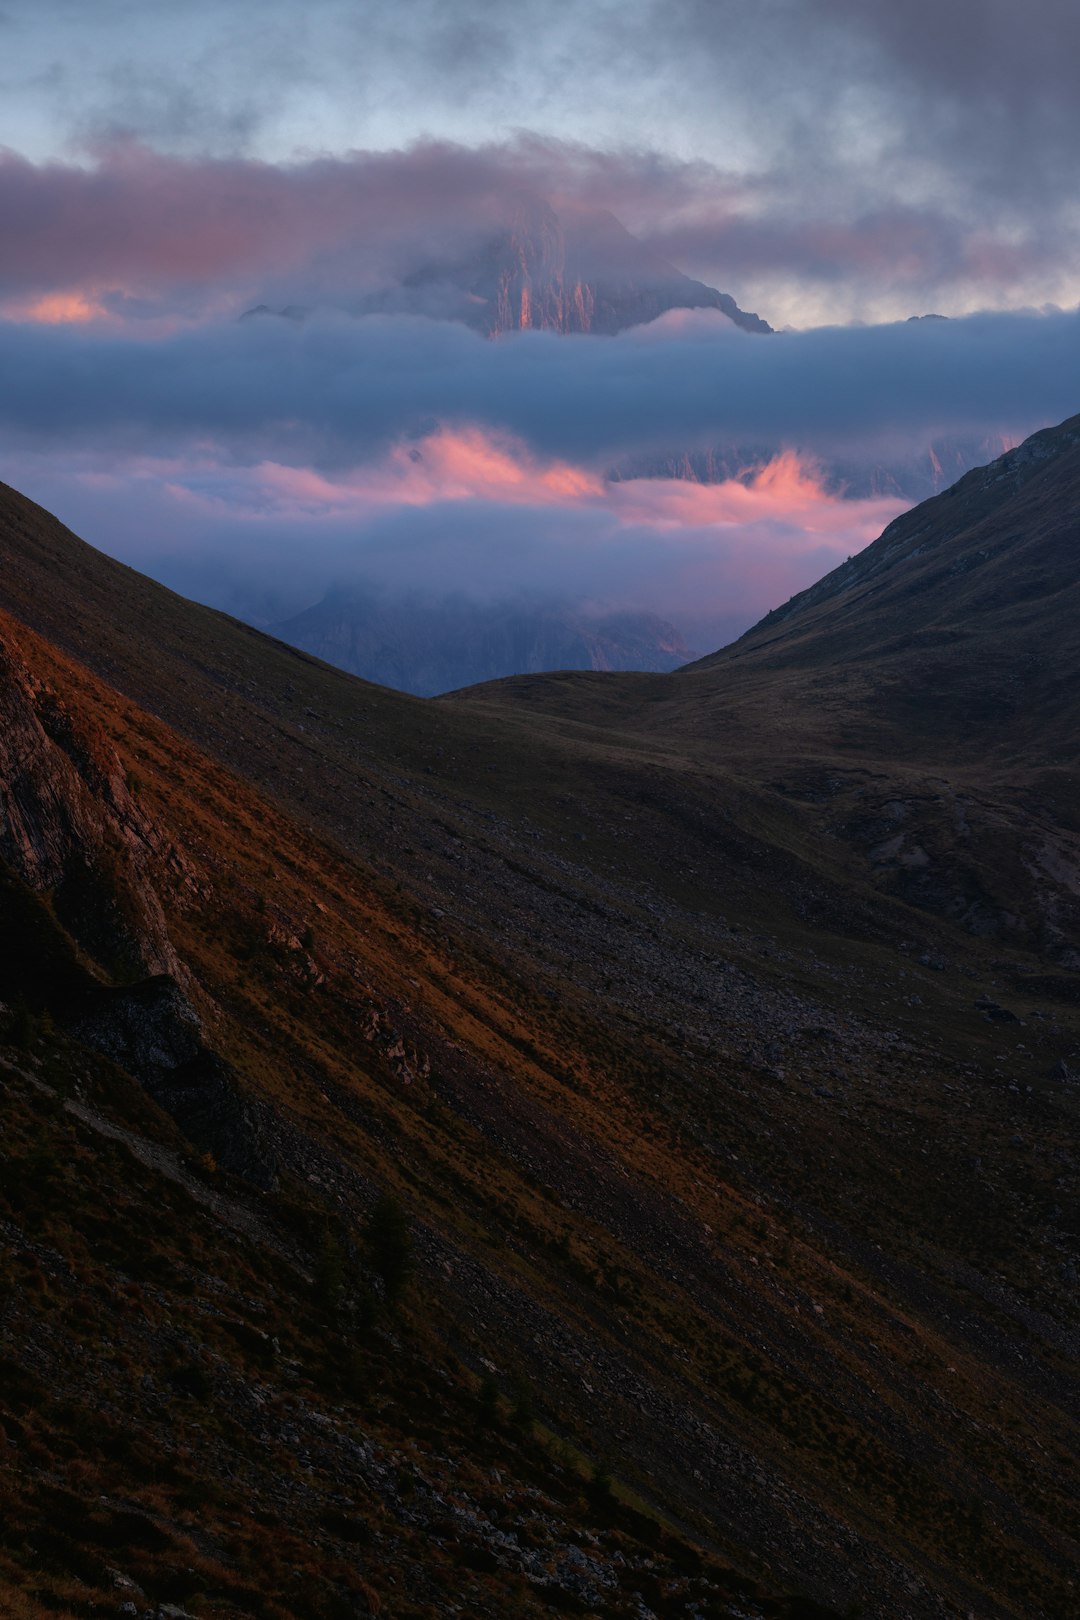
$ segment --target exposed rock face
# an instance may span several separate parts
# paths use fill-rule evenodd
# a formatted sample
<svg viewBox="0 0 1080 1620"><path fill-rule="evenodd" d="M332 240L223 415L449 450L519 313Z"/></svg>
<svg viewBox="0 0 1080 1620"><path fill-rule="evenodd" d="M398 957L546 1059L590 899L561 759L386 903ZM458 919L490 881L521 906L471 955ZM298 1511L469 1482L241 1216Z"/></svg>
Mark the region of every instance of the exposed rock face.
<svg viewBox="0 0 1080 1620"><path fill-rule="evenodd" d="M104 737L77 723L54 692L29 672L12 638L0 638L0 857L34 892L51 894L56 915L89 956L110 972L183 973L168 937L163 910L146 871L149 856L160 852L158 835L137 802L118 757Z"/></svg>
<svg viewBox="0 0 1080 1620"><path fill-rule="evenodd" d="M459 598L432 602L409 597L396 598L357 590L333 592L312 608L274 627L274 633L284 640L367 679L426 697L509 675L564 669L671 671L694 657L676 628L652 614L623 613L592 617L555 606L533 606L522 603L472 603Z"/></svg>
<svg viewBox="0 0 1080 1620"><path fill-rule="evenodd" d="M197 1012L174 979L161 975L129 988L95 991L77 1011L72 1027L79 1039L107 1056L141 1082L195 1145L212 1154L218 1164L265 1188L274 1185L276 1157L258 1111L239 1091L231 1068L205 1046Z"/></svg>
<svg viewBox="0 0 1080 1620"><path fill-rule="evenodd" d="M0 862L35 893L50 896L54 915L85 953L110 976L153 975L125 988L85 987L70 1000L65 993L53 1009L81 1040L105 1054L141 1082L193 1142L226 1167L264 1186L273 1182L273 1156L252 1108L241 1095L230 1068L204 1045L199 1017L179 981L191 978L169 940L163 908L149 875L151 861L168 857L157 831L138 803L117 754L105 737L74 717L53 690L30 672L10 634L0 639Z"/></svg>
<svg viewBox="0 0 1080 1620"><path fill-rule="evenodd" d="M459 262L434 261L409 274L399 287L381 293L367 304L369 310L427 313L460 319L492 336L516 330L536 329L609 335L677 309L716 309L747 331L765 334L773 329L755 314L742 311L732 297L683 274L632 236L610 212L581 210L559 214L539 196L521 193L511 204L507 226L474 256Z"/></svg>

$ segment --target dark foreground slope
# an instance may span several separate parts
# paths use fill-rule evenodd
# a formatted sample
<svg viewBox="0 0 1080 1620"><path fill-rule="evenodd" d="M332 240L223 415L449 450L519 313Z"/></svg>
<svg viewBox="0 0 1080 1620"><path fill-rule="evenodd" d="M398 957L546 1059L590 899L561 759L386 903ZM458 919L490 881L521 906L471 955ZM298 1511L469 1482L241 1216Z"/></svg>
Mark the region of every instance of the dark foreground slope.
<svg viewBox="0 0 1080 1620"><path fill-rule="evenodd" d="M534 1024L501 1002L477 965L450 952L411 908L198 751L3 615L0 619L0 1154L0 1609L6 1615L154 1612L291 1617L640 1613L642 1600L759 1617L808 1615L742 1546L735 1567L706 1522L678 1528L664 1489L648 1507L608 1479L603 1414L580 1376L597 1354L593 1267L618 1252L614 1236L589 1231L532 1171L528 1155L563 1151L565 1186L598 1150L550 1100L577 1054L533 1050ZM622 1280L639 1291L648 1270L631 1254ZM498 1094L512 1073L523 1096Z"/></svg>
<svg viewBox="0 0 1080 1620"><path fill-rule="evenodd" d="M854 848L856 865L875 887L986 938L1035 952L1035 960L1075 970L1080 963L1080 417L1034 437L895 521L875 544L772 614L733 645L662 681L566 676L510 682L464 695L470 706L542 715L569 735L602 722L646 745L655 738L799 808L801 828L816 831L824 849Z"/></svg>
<svg viewBox="0 0 1080 1620"><path fill-rule="evenodd" d="M956 763L1075 766L1078 752L1080 649L1080 416L1042 432L895 521L873 545L765 619L736 645L694 666L701 680L733 687L742 694L757 681L812 681L813 699L834 708L833 733L842 746L848 739L835 723L835 707L847 696L851 709L864 704L879 753ZM866 747L866 730L853 741Z"/></svg>
<svg viewBox="0 0 1080 1620"><path fill-rule="evenodd" d="M0 507L9 750L4 767L5 1002L26 998L40 1033L14 1015L5 1107L14 1111L4 1232L7 1472L6 1576L75 1607L118 1566L159 1597L195 1580L207 1614L442 1613L755 1614L788 1591L870 1615L1058 1616L1073 1604L1075 1478L1075 977L1026 943L1003 945L894 887L851 839L827 827L832 796L885 782L876 760L837 762L788 712L763 736L764 700L740 716L711 675L537 681L434 705L372 688L174 596L95 554L11 492ZM390 1190L410 1214L418 1268L397 1314L386 1311L364 1228L376 1194ZM574 1479L572 1458L599 1460L682 1535L646 1553L658 1530ZM509 1427L523 1379L544 1426L531 1441ZM99 1442L76 1438L92 1398L113 1421ZM735 1599L724 1564L760 1583ZM718 1561L699 1571L685 1537Z"/></svg>
<svg viewBox="0 0 1080 1620"><path fill-rule="evenodd" d="M690 739L731 759L777 756L779 744L950 766L989 763L997 774L1013 764L1076 764L1080 645L1080 418L1041 432L895 520L875 543L767 616L738 641L659 682L612 682L587 676L513 681L467 695L468 701L523 706L584 723L597 719L634 733L651 732Z"/></svg>

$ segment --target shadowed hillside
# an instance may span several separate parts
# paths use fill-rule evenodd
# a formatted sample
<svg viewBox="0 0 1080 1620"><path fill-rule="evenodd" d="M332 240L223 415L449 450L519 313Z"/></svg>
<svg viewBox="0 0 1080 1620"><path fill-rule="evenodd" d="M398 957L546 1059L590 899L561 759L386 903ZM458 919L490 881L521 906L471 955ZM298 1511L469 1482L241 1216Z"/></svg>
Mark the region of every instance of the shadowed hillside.
<svg viewBox="0 0 1080 1620"><path fill-rule="evenodd" d="M1041 433L894 522L873 545L770 615L738 642L668 678L609 681L589 675L534 677L464 694L487 712L526 710L567 731L603 723L648 744L679 747L798 808L803 831L816 827L823 851L846 843L859 853L855 871L919 909L1068 969L1080 967L1080 835L1077 738L1080 734L1080 563L1076 540L1080 493L1080 418Z"/></svg>
<svg viewBox="0 0 1080 1620"><path fill-rule="evenodd" d="M859 641L853 599L841 589L677 675L529 677L433 704L370 686L167 592L85 547L40 509L7 490L0 497L3 704L4 1001L8 1009L3 1255L5 1579L75 1613L119 1571L157 1601L200 1597L205 1615L538 1613L1037 1617L1068 1613L1076 1564L1075 1327L1078 1025L1069 824L1050 791L1070 771L1010 742L1007 769L986 767L997 736L904 725L903 706L868 702L884 630ZM372 1212L389 1198L411 1233L413 1272L397 1297ZM1001 487L1029 527L1042 477L1068 502L1067 449ZM850 612L852 641L839 666L812 640L810 615ZM921 518L958 502L971 533L998 509L983 474L978 496L940 496ZM103 1425L85 1438L91 1398Z"/></svg>

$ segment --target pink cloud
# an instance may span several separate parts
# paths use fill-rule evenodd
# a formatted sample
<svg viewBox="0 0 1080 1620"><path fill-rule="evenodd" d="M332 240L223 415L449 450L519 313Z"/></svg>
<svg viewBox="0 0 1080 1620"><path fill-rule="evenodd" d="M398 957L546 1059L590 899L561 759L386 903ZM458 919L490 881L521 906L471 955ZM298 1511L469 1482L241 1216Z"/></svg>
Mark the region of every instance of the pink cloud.
<svg viewBox="0 0 1080 1620"><path fill-rule="evenodd" d="M559 148L495 148L473 152L442 143L421 144L405 152L368 153L280 166L248 160L188 159L163 155L133 142L104 149L89 166L32 163L13 152L0 152L0 211L6 223L0 289L33 293L121 288L146 293L184 286L250 284L304 270L310 278L346 272L350 266L327 263L336 253L351 257L355 284L361 288L371 271L406 238L414 248L430 238L461 237L463 221L473 231L490 222L494 198L516 187L556 180Z"/></svg>
<svg viewBox="0 0 1080 1620"><path fill-rule="evenodd" d="M573 579L591 600L616 605L700 615L723 609L743 612L748 622L872 541L905 504L895 499L847 500L826 490L815 461L789 450L735 478L711 486L661 478L607 482L590 469L537 454L509 436L470 428L436 430L419 440L396 445L380 461L336 474L269 461L239 467L212 449L189 459L148 458L126 469L83 467L77 475L85 491L138 507L148 499L171 509L166 529L175 536L177 520L195 536L229 534L236 554L247 554L285 529L303 537L315 568L321 547L330 573L384 570L400 586L416 567L415 585L455 576L457 589L489 585L493 567L507 589ZM497 559L460 538L490 511L501 535ZM403 536L423 532L422 554L394 554Z"/></svg>
<svg viewBox="0 0 1080 1620"><path fill-rule="evenodd" d="M235 466L223 455L209 454L186 463L178 462L146 458L145 465L155 477L168 467L167 486L175 497L210 514L228 510L237 518L257 520L261 516L359 517L399 507L422 507L459 502L489 502L507 506L571 506L604 502L608 485L595 472L559 459L539 457L511 436L469 427L440 428L417 440L395 444L382 459L334 474L308 466L262 460L250 466Z"/></svg>
<svg viewBox="0 0 1080 1620"><path fill-rule="evenodd" d="M85 325L112 319L109 310L94 295L75 289L64 291L56 291L21 299L12 299L0 306L0 317L10 320L46 325Z"/></svg>
<svg viewBox="0 0 1080 1620"><path fill-rule="evenodd" d="M538 455L512 436L469 426L453 429L442 427L417 440L396 444L378 461L338 473L265 460L244 468L212 454L187 462L146 458L146 475L164 479L180 498L256 520L262 515L363 516L394 508L484 502L507 506L602 509L622 528L646 526L658 532L729 530L765 523L788 525L792 535L809 535L840 550L871 539L905 504L893 498L847 499L827 489L817 460L789 449L736 477L712 484L660 477L607 480L588 467Z"/></svg>

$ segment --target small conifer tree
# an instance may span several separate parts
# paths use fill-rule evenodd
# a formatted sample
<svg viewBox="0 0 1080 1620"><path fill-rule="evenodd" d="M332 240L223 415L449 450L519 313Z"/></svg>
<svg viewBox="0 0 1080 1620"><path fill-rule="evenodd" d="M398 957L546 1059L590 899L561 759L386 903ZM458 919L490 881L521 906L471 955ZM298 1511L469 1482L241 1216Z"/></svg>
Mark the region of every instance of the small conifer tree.
<svg viewBox="0 0 1080 1620"><path fill-rule="evenodd" d="M532 1434L535 1421L535 1411L531 1386L523 1376L519 1376L514 1380L513 1393L513 1404L511 1412L511 1420L515 1428L526 1434Z"/></svg>
<svg viewBox="0 0 1080 1620"><path fill-rule="evenodd" d="M382 1282L386 1301L392 1307L400 1300L413 1270L413 1247L406 1214L400 1203L391 1194L382 1194L375 1203L364 1229L365 1246L371 1266Z"/></svg>
<svg viewBox="0 0 1080 1620"><path fill-rule="evenodd" d="M488 1375L482 1381L477 1392L476 1424L479 1431L484 1432L497 1428L500 1421L498 1388L494 1378Z"/></svg>
<svg viewBox="0 0 1080 1620"><path fill-rule="evenodd" d="M341 1244L328 1228L324 1236L315 1267L314 1290L316 1302L326 1311L334 1311L340 1302L345 1280L345 1256Z"/></svg>

